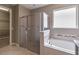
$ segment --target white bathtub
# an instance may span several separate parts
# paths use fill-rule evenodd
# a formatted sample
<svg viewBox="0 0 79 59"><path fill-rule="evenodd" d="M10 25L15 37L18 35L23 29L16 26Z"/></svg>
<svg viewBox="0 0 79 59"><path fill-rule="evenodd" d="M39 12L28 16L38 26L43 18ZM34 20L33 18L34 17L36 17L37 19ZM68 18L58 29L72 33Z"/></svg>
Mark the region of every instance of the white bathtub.
<svg viewBox="0 0 79 59"><path fill-rule="evenodd" d="M71 41L64 40L56 39L52 39L54 38L50 39L49 40L48 42L44 42L44 46L47 47L52 48L57 50L66 52L71 54L75 54L75 44ZM49 42L50 42L50 43L49 44Z"/></svg>
<svg viewBox="0 0 79 59"><path fill-rule="evenodd" d="M75 45L73 41L75 39L71 37L57 37L59 36L55 37L54 37L50 39L49 35L50 37L50 30L46 30L41 32L40 33L40 39L43 40L44 40L44 46L47 47L61 51L63 51L71 54L75 54ZM50 41L50 45L49 43Z"/></svg>

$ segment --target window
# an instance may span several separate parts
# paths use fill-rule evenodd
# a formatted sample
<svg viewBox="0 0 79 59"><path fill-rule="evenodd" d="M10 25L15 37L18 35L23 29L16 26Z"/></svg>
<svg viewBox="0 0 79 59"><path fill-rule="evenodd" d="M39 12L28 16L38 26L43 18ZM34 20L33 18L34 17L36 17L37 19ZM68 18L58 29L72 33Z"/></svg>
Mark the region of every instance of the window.
<svg viewBox="0 0 79 59"><path fill-rule="evenodd" d="M43 13L43 24L44 30L47 29L48 29L48 15L45 13Z"/></svg>
<svg viewBox="0 0 79 59"><path fill-rule="evenodd" d="M55 9L53 13L54 15L54 21L53 28L78 28L77 24L76 13L76 7L70 7L72 8L67 8L56 10Z"/></svg>

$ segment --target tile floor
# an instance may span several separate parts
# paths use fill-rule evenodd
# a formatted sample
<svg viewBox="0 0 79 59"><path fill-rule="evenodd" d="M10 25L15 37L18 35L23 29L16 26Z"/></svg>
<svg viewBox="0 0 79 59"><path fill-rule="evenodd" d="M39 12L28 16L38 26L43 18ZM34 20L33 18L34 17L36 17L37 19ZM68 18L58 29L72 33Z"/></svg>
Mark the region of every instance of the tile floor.
<svg viewBox="0 0 79 59"><path fill-rule="evenodd" d="M36 53L35 53L23 48L14 46L5 46L7 47L0 48L0 55L36 55Z"/></svg>

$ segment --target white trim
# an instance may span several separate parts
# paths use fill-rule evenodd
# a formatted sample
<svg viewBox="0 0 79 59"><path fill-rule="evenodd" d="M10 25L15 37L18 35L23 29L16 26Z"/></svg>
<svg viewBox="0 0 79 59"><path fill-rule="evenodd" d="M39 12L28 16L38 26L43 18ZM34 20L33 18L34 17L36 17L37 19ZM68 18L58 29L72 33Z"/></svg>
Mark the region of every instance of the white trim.
<svg viewBox="0 0 79 59"><path fill-rule="evenodd" d="M9 44L12 45L12 11L13 10L9 9L10 17L10 39Z"/></svg>

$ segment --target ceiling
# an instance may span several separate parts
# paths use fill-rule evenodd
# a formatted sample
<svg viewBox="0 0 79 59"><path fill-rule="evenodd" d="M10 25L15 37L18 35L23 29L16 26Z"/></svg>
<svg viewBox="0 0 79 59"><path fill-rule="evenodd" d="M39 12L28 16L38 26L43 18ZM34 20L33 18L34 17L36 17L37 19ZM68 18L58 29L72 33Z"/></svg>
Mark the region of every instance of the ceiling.
<svg viewBox="0 0 79 59"><path fill-rule="evenodd" d="M26 8L30 9L34 9L46 6L47 5L49 4L22 4L22 6L24 6Z"/></svg>

